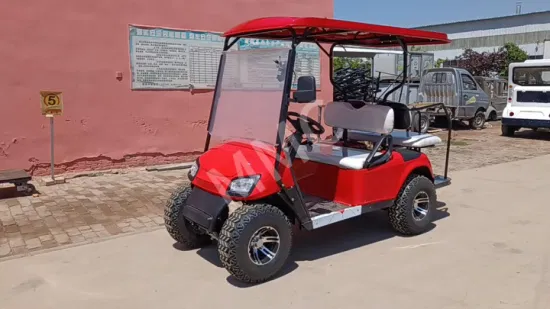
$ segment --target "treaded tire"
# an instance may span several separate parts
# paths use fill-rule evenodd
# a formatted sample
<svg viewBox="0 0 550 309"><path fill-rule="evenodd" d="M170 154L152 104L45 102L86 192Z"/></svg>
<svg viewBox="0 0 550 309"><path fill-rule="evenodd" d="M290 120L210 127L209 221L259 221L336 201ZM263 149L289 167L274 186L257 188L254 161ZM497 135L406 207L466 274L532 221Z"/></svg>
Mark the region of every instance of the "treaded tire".
<svg viewBox="0 0 550 309"><path fill-rule="evenodd" d="M473 118L469 120L469 125L472 129L479 130L483 128L486 121L485 114L483 111L479 110L478 110Z"/></svg>
<svg viewBox="0 0 550 309"><path fill-rule="evenodd" d="M405 235L418 235L428 230L431 222L432 215L437 198L435 188L431 180L424 176L413 174L408 177L400 191L396 201L389 209L389 217L391 225L396 231ZM429 201L429 206L427 214L422 220L416 220L413 215L414 203L414 199L418 193L423 191L428 195Z"/></svg>
<svg viewBox="0 0 550 309"><path fill-rule="evenodd" d="M227 269L228 272L238 280L247 283L261 283L272 279L285 265L291 251L293 234L292 230L292 226L288 219L282 211L276 207L268 204L252 204L250 205L243 205L235 210L224 223L219 236L218 245L218 254L223 266ZM259 266L253 263L249 256L249 242L255 231L266 226L274 228L279 235L280 241L278 250L274 259L266 265Z"/></svg>
<svg viewBox="0 0 550 309"><path fill-rule="evenodd" d="M199 248L210 243L210 238L207 234L202 234L192 226L190 222L183 217L182 211L190 194L191 194L192 190L189 186L184 185L179 187L172 193L165 206L164 211L164 216L165 226L170 236L176 241L181 244L187 249L194 249Z"/></svg>

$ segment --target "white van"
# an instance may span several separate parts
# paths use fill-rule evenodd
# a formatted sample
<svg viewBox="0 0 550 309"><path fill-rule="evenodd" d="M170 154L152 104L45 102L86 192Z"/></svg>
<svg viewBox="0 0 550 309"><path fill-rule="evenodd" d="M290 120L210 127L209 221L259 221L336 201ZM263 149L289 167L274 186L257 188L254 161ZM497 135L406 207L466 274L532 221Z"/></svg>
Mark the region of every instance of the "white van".
<svg viewBox="0 0 550 309"><path fill-rule="evenodd" d="M522 63L511 63L509 67L508 86L508 95L507 104L502 115L502 135L507 136L512 136L515 132L521 128L529 128L536 130L539 128L550 128L550 59L542 59L540 60L528 60Z"/></svg>

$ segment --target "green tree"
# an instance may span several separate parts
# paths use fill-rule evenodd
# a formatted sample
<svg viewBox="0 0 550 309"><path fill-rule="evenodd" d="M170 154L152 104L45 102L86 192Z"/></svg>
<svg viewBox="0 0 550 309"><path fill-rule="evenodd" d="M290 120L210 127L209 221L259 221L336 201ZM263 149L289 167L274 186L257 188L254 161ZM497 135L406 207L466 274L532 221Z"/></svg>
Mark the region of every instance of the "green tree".
<svg viewBox="0 0 550 309"><path fill-rule="evenodd" d="M371 65L371 61L361 58L336 57L334 57L333 61L334 71L345 68L358 69L362 68L368 70L370 73Z"/></svg>
<svg viewBox="0 0 550 309"><path fill-rule="evenodd" d="M510 63L519 62L523 62L528 59L528 54L522 49L514 43L510 42L505 44L502 48L506 53L506 64L502 71L501 72L501 76L508 76L508 71L509 65Z"/></svg>
<svg viewBox="0 0 550 309"><path fill-rule="evenodd" d="M438 58L434 65L435 68L439 68L442 67L443 64L446 60L439 58Z"/></svg>

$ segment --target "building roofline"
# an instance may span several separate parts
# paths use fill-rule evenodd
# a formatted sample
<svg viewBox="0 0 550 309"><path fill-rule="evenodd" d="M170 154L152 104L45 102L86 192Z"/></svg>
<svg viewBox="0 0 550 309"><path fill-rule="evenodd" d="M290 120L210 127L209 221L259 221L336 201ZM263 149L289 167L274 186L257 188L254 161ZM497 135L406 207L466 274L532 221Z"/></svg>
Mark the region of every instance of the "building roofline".
<svg viewBox="0 0 550 309"><path fill-rule="evenodd" d="M433 27L453 25L460 24L475 22L492 21L503 19L518 18L522 18L522 17L539 15L550 14L550 10L547 10L543 11L539 11L528 13L522 14L518 14L502 16L486 18L470 20L456 21L454 22L435 24L426 25L422 26L414 27L411 29L423 29Z"/></svg>

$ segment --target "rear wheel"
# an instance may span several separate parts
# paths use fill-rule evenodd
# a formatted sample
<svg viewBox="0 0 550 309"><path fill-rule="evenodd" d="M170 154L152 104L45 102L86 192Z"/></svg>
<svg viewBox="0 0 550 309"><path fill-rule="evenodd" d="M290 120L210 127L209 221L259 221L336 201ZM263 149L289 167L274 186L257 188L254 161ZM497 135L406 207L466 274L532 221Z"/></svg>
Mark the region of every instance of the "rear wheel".
<svg viewBox="0 0 550 309"><path fill-rule="evenodd" d="M485 114L482 110L480 110L476 112L475 116L471 119L469 120L469 124L471 128L477 130L482 129L486 121Z"/></svg>
<svg viewBox="0 0 550 309"><path fill-rule="evenodd" d="M240 281L248 283L258 283L270 280L283 268L290 254L292 243L292 227L288 219L280 209L268 204L253 204L240 207L233 212L225 222L221 230L218 245L218 251L221 262L230 274Z"/></svg>
<svg viewBox="0 0 550 309"><path fill-rule="evenodd" d="M505 125L501 125L501 132L503 136L507 136L509 137L513 136L517 128Z"/></svg>
<svg viewBox="0 0 550 309"><path fill-rule="evenodd" d="M436 193L434 185L431 180L424 176L414 174L409 176L399 193L398 198L389 210L389 214L390 222L394 229L400 233L407 235L415 235L420 234L428 230L430 225L434 206L436 202Z"/></svg>
<svg viewBox="0 0 550 309"><path fill-rule="evenodd" d="M494 111L492 111L489 116L489 120L492 121L496 121L498 120L497 113Z"/></svg>
<svg viewBox="0 0 550 309"><path fill-rule="evenodd" d="M176 241L181 244L187 249L195 249L204 246L210 242L210 237L202 232L190 222L184 218L182 213L183 209L186 205L187 200L191 193L192 189L188 186L179 186L172 194L165 205L164 216L165 226L170 236Z"/></svg>

